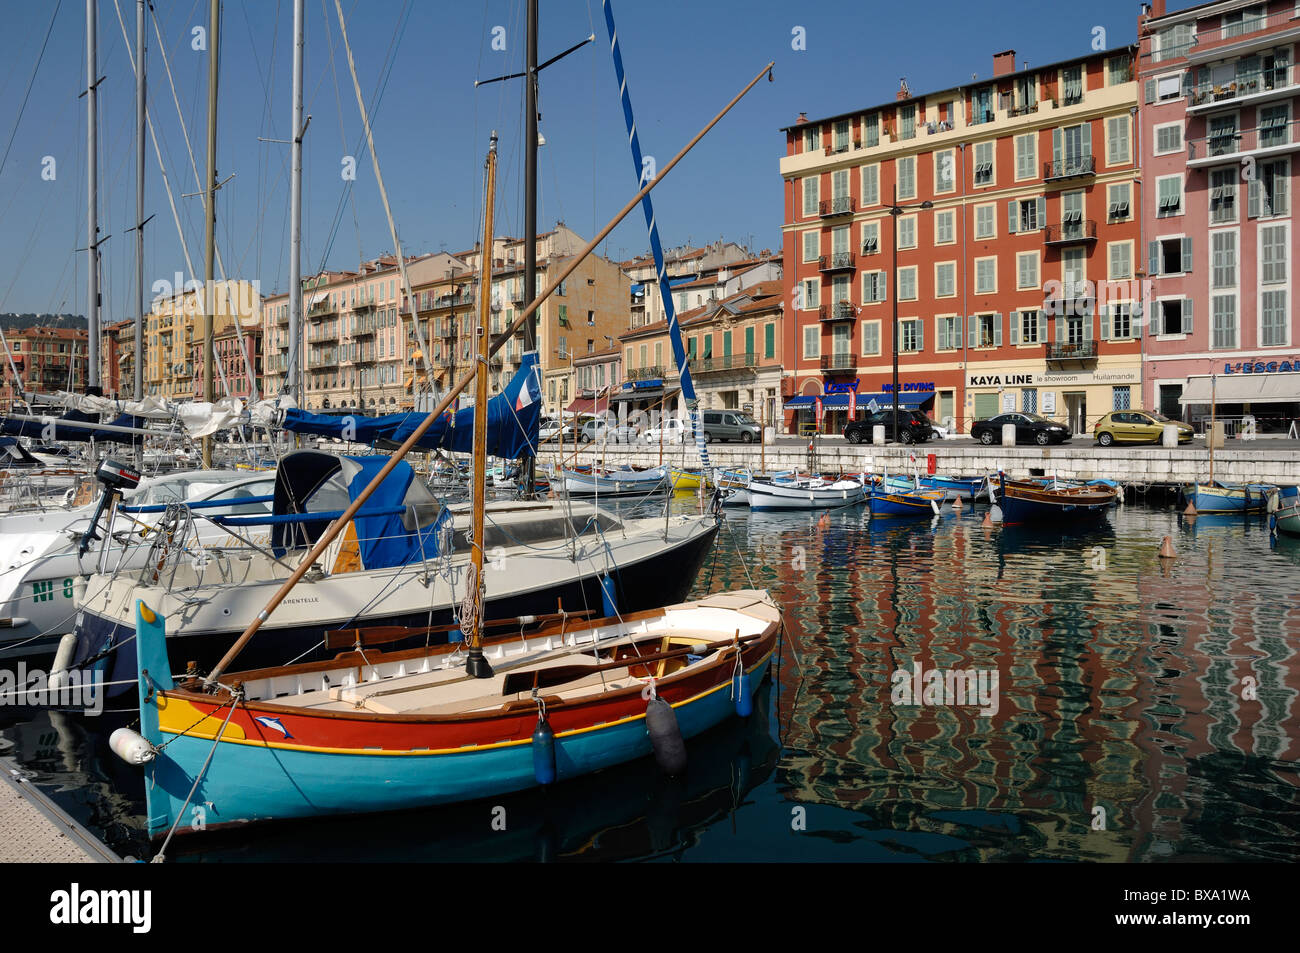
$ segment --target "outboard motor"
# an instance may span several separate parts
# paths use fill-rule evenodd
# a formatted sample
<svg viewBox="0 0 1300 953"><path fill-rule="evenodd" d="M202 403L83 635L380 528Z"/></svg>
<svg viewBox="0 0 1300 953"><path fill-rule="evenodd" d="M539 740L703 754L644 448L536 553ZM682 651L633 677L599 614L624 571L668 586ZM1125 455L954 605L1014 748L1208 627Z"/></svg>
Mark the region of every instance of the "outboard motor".
<svg viewBox="0 0 1300 953"><path fill-rule="evenodd" d="M141 480L141 472L122 463L106 458L97 467L95 477L105 486L105 491L100 498L90 524L80 540L79 557L84 556L93 542L102 539L97 530L100 518L116 497L125 491L135 489Z"/></svg>

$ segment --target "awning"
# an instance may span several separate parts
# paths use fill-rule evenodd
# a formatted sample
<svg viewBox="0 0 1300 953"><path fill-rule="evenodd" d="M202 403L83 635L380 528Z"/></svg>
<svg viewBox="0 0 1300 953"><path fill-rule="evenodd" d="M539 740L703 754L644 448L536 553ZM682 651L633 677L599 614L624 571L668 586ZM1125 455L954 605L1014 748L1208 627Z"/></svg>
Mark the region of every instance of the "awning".
<svg viewBox="0 0 1300 953"><path fill-rule="evenodd" d="M612 403L626 403L634 401L657 399L663 397L665 400L674 396L679 392L679 388L675 387L667 388L657 387L651 388L622 391L611 395L609 399Z"/></svg>
<svg viewBox="0 0 1300 953"><path fill-rule="evenodd" d="M584 398L580 397L573 400L565 409L566 413L587 414L600 414L606 412L609 408L610 399L608 395L602 395L595 398Z"/></svg>
<svg viewBox="0 0 1300 953"><path fill-rule="evenodd" d="M934 399L935 393L926 393L904 392L897 405L902 409L919 409ZM883 392L877 393L860 393L857 397L857 407L859 411L865 410L873 398L880 407L892 407L894 402L891 396ZM849 405L849 393L838 393L829 395L822 395L823 409L847 409ZM802 395L785 400L783 407L787 410L813 408L816 395Z"/></svg>
<svg viewBox="0 0 1300 953"><path fill-rule="evenodd" d="M1267 403L1300 401L1300 373L1262 373L1258 374L1219 375L1213 389L1213 398L1216 403ZM1180 398L1180 404L1210 404L1212 395L1211 378L1207 376L1189 377Z"/></svg>

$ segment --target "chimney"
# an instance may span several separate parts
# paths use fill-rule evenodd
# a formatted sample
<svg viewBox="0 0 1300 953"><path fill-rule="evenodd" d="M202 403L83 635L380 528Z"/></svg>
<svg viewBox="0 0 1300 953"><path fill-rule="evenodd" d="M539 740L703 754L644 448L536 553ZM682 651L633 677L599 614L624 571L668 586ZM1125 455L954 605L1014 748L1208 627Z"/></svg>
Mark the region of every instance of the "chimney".
<svg viewBox="0 0 1300 953"><path fill-rule="evenodd" d="M1150 15L1154 17L1160 17L1165 15L1166 9L1165 0L1151 0L1150 5Z"/></svg>
<svg viewBox="0 0 1300 953"><path fill-rule="evenodd" d="M806 124L808 121L806 116L806 112L800 112L796 121L796 125Z"/></svg>
<svg viewBox="0 0 1300 953"><path fill-rule="evenodd" d="M896 95L896 101L903 101L911 98L910 90L906 81L905 77L900 78L900 87Z"/></svg>
<svg viewBox="0 0 1300 953"><path fill-rule="evenodd" d="M1015 50L1006 50L1006 51L995 53L993 59L993 75L995 78L1016 72L1015 61Z"/></svg>

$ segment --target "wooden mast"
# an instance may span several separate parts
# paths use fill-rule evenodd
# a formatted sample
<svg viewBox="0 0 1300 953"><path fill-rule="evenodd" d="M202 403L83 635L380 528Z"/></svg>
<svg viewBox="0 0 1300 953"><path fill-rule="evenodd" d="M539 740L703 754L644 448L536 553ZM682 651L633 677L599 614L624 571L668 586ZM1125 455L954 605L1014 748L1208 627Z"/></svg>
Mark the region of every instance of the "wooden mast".
<svg viewBox="0 0 1300 953"><path fill-rule="evenodd" d="M482 650L482 635L486 589L483 579L487 458L487 426L489 337L493 251L493 223L497 146L497 134L493 131L485 165L484 231L479 273L479 322L476 331L478 342L474 406L471 571L468 576L461 622L468 646L466 672L474 678L489 678L494 673Z"/></svg>
<svg viewBox="0 0 1300 953"><path fill-rule="evenodd" d="M1211 419L1209 436L1208 440L1209 446L1209 486L1214 486L1214 452L1217 434L1216 425L1216 375L1212 373Z"/></svg>

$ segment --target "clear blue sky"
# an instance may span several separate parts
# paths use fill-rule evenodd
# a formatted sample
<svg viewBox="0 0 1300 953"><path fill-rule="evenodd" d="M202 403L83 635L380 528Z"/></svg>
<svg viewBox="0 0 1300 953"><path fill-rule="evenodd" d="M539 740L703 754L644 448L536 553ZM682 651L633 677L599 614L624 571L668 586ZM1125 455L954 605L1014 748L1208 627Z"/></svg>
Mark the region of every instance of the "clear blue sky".
<svg viewBox="0 0 1300 953"><path fill-rule="evenodd" d="M665 245L727 238L775 249L780 245L782 128L802 110L815 117L891 100L903 75L917 94L990 76L992 53L1012 47L1033 66L1088 52L1100 25L1110 48L1134 42L1139 4L1134 0L1045 5L1032 0L908 3L618 1L614 7L643 149L662 165L769 60L775 59L775 83L762 82L653 193ZM493 127L502 135L498 234L522 233L521 81L474 88L474 80L522 69L524 0L342 0L364 94L371 103L391 65L373 120L380 163L407 253L471 248L479 225L482 159ZM84 0L9 3L0 40L0 148L14 140L0 175L0 311L85 311L85 215ZM218 239L229 275L260 280L264 292L285 289L288 273L288 147L257 138L288 138L292 15L291 0L224 0L218 147L219 176L236 175L218 196ZM562 220L588 238L634 194L636 187L599 0L541 0L540 58L544 60L595 31L598 41L542 72L539 227ZM306 140L304 174L304 271L349 267L392 248L338 31L334 0L308 0L305 101L312 119ZM131 316L134 267L134 81L113 0L99 0L101 220L106 322ZM206 53L191 50L191 28L207 23L207 0L154 0L177 93L201 176L206 156ZM197 190L152 24L148 52L150 108L176 195ZM185 267L151 144L147 167L146 285ZM628 258L649 248L639 211L610 236L608 255ZM199 198L177 198L195 268L203 270L203 217ZM58 11L21 123L18 112L57 2ZM340 174L343 155L355 155L358 175L351 190ZM134 44L135 0L117 0ZM492 50L493 27L505 27L506 51ZM806 51L791 49L795 26L806 29ZM54 181L40 176L46 155L56 160Z"/></svg>

